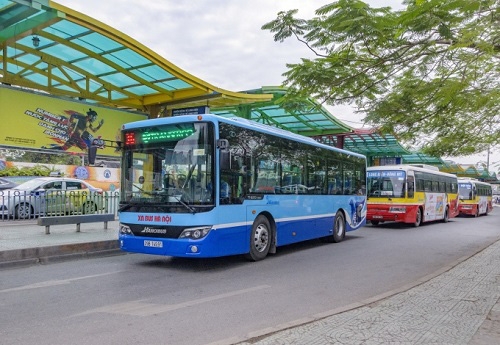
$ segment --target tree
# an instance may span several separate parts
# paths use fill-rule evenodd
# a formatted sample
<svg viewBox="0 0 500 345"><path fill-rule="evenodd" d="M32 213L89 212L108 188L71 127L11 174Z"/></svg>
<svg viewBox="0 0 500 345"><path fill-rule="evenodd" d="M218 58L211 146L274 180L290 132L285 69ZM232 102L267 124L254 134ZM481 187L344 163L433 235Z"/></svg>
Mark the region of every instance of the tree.
<svg viewBox="0 0 500 345"><path fill-rule="evenodd" d="M274 33L274 40L282 42L292 36L306 45L315 55L314 59L303 58L300 64L287 64L284 83L289 90L281 105L291 110L299 106L302 100L312 96L323 104L336 105L345 103L355 105L357 111L365 115L364 122L377 127L384 133L391 133L402 141L428 154L438 156L458 156L480 152L499 143L500 133L500 0L404 0L405 9L394 11L389 7L373 8L360 0L339 0L318 9L314 18L308 20L296 18L297 10L279 12L277 18L261 27Z"/></svg>

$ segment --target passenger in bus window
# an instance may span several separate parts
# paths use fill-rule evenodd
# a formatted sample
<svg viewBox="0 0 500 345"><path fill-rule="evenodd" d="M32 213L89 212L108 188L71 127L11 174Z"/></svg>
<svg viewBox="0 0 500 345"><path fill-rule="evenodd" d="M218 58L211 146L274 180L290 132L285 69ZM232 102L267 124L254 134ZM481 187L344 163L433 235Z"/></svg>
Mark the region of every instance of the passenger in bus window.
<svg viewBox="0 0 500 345"><path fill-rule="evenodd" d="M220 203L223 204L229 204L231 199L231 190L229 185L226 181L222 180L221 179L220 188ZM212 190L212 181L209 181L207 185L207 189L211 194Z"/></svg>

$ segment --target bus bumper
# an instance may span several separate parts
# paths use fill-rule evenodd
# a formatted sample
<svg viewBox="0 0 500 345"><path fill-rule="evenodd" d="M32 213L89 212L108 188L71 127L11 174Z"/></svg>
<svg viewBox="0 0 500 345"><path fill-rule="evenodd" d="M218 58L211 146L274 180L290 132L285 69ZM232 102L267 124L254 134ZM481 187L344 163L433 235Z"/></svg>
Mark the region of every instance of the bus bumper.
<svg viewBox="0 0 500 345"><path fill-rule="evenodd" d="M367 220L377 222L385 222L389 221L398 222L411 223L415 222L418 206L414 205L370 205L369 203L367 211Z"/></svg>
<svg viewBox="0 0 500 345"><path fill-rule="evenodd" d="M476 215L477 209L477 205L459 205L459 214L462 215Z"/></svg>
<svg viewBox="0 0 500 345"><path fill-rule="evenodd" d="M245 229L243 227L237 231L233 227L232 231L220 230L213 230L205 238L198 240L149 237L121 234L118 237L121 250L128 252L167 256L181 257L204 258L225 256L243 254L249 250L249 242L241 239L249 237Z"/></svg>

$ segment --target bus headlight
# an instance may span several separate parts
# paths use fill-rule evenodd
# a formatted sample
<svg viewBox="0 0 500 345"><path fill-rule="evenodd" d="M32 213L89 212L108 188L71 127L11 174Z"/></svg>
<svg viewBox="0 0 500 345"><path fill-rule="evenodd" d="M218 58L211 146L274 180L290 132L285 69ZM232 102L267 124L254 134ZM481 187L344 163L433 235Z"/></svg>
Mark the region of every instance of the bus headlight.
<svg viewBox="0 0 500 345"><path fill-rule="evenodd" d="M198 240L207 236L211 229L211 227L199 227L195 228L188 228L183 231L179 237L180 238L186 238Z"/></svg>
<svg viewBox="0 0 500 345"><path fill-rule="evenodd" d="M393 206L389 208L389 212L394 213L406 213L406 207L402 206Z"/></svg>
<svg viewBox="0 0 500 345"><path fill-rule="evenodd" d="M121 223L119 225L119 230L120 234L127 235L133 235L133 234L129 226Z"/></svg>

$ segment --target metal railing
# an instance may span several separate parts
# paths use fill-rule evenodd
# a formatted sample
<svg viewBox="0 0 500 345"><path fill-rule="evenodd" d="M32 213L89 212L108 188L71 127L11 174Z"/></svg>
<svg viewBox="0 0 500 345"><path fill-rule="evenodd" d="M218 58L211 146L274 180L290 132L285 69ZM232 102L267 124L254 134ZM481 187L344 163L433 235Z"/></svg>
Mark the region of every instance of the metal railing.
<svg viewBox="0 0 500 345"><path fill-rule="evenodd" d="M82 214L98 214L111 213L117 216L119 205L120 192L102 192L76 191L37 191L33 192L17 191L7 190L9 191L0 191L0 220L22 220L36 218L42 216L56 216Z"/></svg>

